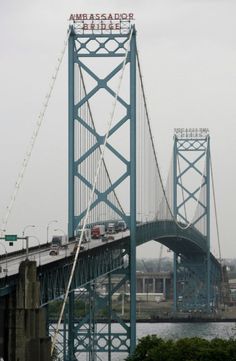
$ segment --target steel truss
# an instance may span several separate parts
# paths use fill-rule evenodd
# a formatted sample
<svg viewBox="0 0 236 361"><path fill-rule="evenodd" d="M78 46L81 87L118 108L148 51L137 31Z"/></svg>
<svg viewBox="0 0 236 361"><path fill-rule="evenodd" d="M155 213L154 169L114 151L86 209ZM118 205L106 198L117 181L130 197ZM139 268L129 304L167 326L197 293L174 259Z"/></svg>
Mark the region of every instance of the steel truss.
<svg viewBox="0 0 236 361"><path fill-rule="evenodd" d="M199 255L194 254L187 257L182 255L178 256L176 260L177 264L176 270L177 274L176 281L177 279L177 310L181 312L190 312L194 313L199 311L204 312L213 312L218 308L220 299L220 274L219 265L217 265L211 257L210 262L210 283L211 281L210 290L210 305L206 305L207 285L206 281L207 267L207 259L206 255L198 254Z"/></svg>
<svg viewBox="0 0 236 361"><path fill-rule="evenodd" d="M200 136L196 135L192 136L186 131L185 136L175 135L174 140L173 174L174 178L173 187L174 185L174 213L177 220L182 226L187 226L191 221L192 227L196 229L203 234L205 246L201 247L204 253L200 252L186 254L178 253L174 253L174 311L203 311L207 312L212 311L218 306L220 277L221 279L219 265L211 255L210 250L210 152L210 139L209 135ZM201 179L198 185L193 189L186 184L185 180L190 172ZM186 208L191 201L191 207L195 207L198 211L190 221L187 216ZM182 169L179 165L181 159Z"/></svg>
<svg viewBox="0 0 236 361"><path fill-rule="evenodd" d="M113 246L111 244L109 248L105 245L88 251L81 254L77 263L73 280L71 287L72 290L94 281L97 278L113 271L124 267L124 244L120 243ZM39 270L39 277L41 290L40 293L41 298L40 302L42 306L45 305L49 302L61 298L65 292L68 283L73 261L73 257L69 257L43 266Z"/></svg>
<svg viewBox="0 0 236 361"><path fill-rule="evenodd" d="M60 329L56 348L57 356L66 361L73 360L77 360L78 355L86 352L90 360L96 359L97 352L106 352L110 354L113 352L129 352L129 339L124 334L130 329L112 310L112 294L118 290L128 278L129 270L124 260L127 253L123 242L120 242L115 245L109 245L109 248L105 245L97 250L92 249L82 254L79 259L68 300L65 310L63 319L63 323ZM50 301L62 300L65 292L72 264L72 256L70 261L66 258L55 263L53 268L52 264L43 266L39 274L41 289L41 305L47 307ZM102 296L97 293L97 287L101 288L102 280L106 279L111 280L112 275L118 274L124 275L118 285L112 287L111 282L106 296ZM86 299L90 305L86 308L87 314L81 318L76 317L77 309L76 299L83 296L86 287ZM97 322L99 322L101 317L98 313L109 307L106 332L97 331ZM111 321L119 322L124 327L124 332L112 332L108 338ZM54 335L57 320L48 318L48 322L49 334ZM105 342L108 342L107 347L103 347ZM98 320L95 318L100 317Z"/></svg>
<svg viewBox="0 0 236 361"><path fill-rule="evenodd" d="M69 299L67 304L62 326L60 332L59 342L57 344L57 353L59 357L63 355L63 360L78 360L80 355L86 353L89 359L104 360L104 356L110 361L114 352L124 353L128 353L130 349L129 327L117 313L113 309L112 303L114 294L120 292L120 289L125 287L129 279L129 270L127 267L110 273L92 281L75 291L70 292ZM76 315L76 304L78 308L78 301L83 302L85 308L84 315L80 316ZM55 325L52 320L49 325L49 329L52 334L55 330ZM106 283L106 291L102 288Z"/></svg>
<svg viewBox="0 0 236 361"><path fill-rule="evenodd" d="M131 286L130 309L130 326L125 326L119 318L115 318L123 328L120 338L125 334L126 352L133 352L136 344L136 32L133 25L125 34L105 33L96 34L93 32L84 34L76 31L74 27L71 28L69 42L69 153L68 224L68 233L71 238L82 224L86 212L86 208L76 213L76 207L75 188L79 181L87 189L93 189L92 181L81 173L81 166L103 145L105 136L98 133L93 125L87 122L83 114L82 108L85 104L89 105L91 98L96 96L99 90L103 89L115 99L125 109L125 115L110 129L108 139L123 126L128 123L130 145L129 158L127 159L113 146L108 141L107 148L125 167L125 171L112 183L109 178L109 184L105 190L96 186L94 199L90 208L92 212L101 203L112 210L117 217L124 220L130 230L130 241L128 253L128 278ZM81 321L74 329L75 322L73 308L73 302L70 302L71 308L69 312L68 343L68 360L73 361L78 352L89 351L89 359L94 361L96 352L106 352L110 361L112 352L123 351L123 341L117 346L106 344L106 338L110 342L113 336L109 325L107 336L103 336L106 346L102 346L97 343L96 328L90 330L86 335L87 342L79 342L79 337L86 321ZM114 59L121 58L121 62L112 69L103 79L85 64L85 59L90 58L96 60L108 57ZM110 196L122 182L128 178L130 183L130 213L128 217L119 206ZM116 93L108 83L123 69L125 59L125 65L129 73L129 102L119 94L116 98ZM89 92L81 92L79 100L76 101L74 91L76 82L75 65L78 65L79 69L92 78L96 84ZM97 142L77 158L75 154L76 136L76 127L80 129L85 129ZM93 283L91 286L91 299L98 300L95 296ZM88 314L90 326L93 322L93 312ZM112 311L109 317L115 317ZM105 304L100 299L100 304Z"/></svg>

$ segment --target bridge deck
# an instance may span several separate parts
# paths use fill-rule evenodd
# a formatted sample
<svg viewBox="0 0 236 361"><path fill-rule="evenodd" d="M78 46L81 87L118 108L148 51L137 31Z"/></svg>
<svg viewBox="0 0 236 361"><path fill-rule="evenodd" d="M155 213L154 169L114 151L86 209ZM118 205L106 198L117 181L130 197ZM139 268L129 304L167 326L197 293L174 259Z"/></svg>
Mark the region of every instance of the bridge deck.
<svg viewBox="0 0 236 361"><path fill-rule="evenodd" d="M91 280L104 274L123 267L123 258L129 247L129 230L114 235L114 239L103 243L101 239L93 240L85 245L85 249L81 251L74 282L72 287L77 288L85 284ZM172 221L154 221L156 222L143 223L137 224L137 246L145 243L151 240L155 240L161 243L176 253L189 257L189 255L204 254L206 251L206 244L205 237L194 228L185 229L181 229ZM49 247L39 250L34 248L30 253L30 259L36 261L38 266L38 271L42 286L43 293L42 302L47 302L47 300L59 297L64 292L73 260L73 258L70 254L73 249L75 242L70 242L67 249L62 249L58 256L49 256ZM7 276L3 271L0 275L0 297L11 291L11 287L16 283L19 265L25 258L25 254L20 253L13 255L9 254L9 257L1 256L1 266L8 269ZM211 253L211 259L216 268L220 270L220 264ZM49 281L52 289L50 294L45 294L45 288Z"/></svg>

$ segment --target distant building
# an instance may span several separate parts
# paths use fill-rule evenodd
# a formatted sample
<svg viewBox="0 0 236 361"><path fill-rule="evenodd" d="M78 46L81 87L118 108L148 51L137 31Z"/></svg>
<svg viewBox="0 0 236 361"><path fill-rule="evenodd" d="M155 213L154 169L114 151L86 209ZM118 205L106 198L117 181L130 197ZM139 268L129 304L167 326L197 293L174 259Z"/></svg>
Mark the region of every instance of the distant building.
<svg viewBox="0 0 236 361"><path fill-rule="evenodd" d="M147 295L149 295L148 299L150 300L157 301L161 299L166 300L173 298L173 272L136 272L136 288L137 300L143 300L147 299ZM128 282L120 288L114 296L118 296L122 292L129 296L129 284ZM118 275L113 276L111 282L113 287L120 281L121 277ZM108 281L104 281L103 286L104 287L103 292L108 293Z"/></svg>

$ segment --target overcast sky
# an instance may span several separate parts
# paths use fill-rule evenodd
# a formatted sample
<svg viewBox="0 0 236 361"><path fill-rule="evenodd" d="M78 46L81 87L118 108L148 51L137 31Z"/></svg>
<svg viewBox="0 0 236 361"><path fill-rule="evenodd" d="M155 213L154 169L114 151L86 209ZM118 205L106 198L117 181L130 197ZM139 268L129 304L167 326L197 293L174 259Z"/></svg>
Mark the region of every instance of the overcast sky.
<svg viewBox="0 0 236 361"><path fill-rule="evenodd" d="M7 207L33 130L66 35L69 13L134 12L136 21L138 47L142 65L145 88L159 162L165 176L170 162L174 127L202 127L210 129L211 147L220 231L223 257L236 257L235 236L234 230L236 195L235 189L236 169L235 159L236 155L235 126L236 114L236 2L227 0L159 0L139 1L89 0L77 1L53 0L30 1L2 0L0 4L0 132L1 136L0 151L1 184L0 191L0 220L5 216ZM34 230L28 230L28 234L33 234L46 242L46 228L49 221L56 219L58 223L57 227L66 231L67 213L67 60L65 56L50 105L42 127L28 168L9 221L8 233L21 233L26 225L34 224L38 227ZM138 255L144 257L157 257L160 248L152 243L142 248ZM216 250L215 232L213 231L212 247Z"/></svg>

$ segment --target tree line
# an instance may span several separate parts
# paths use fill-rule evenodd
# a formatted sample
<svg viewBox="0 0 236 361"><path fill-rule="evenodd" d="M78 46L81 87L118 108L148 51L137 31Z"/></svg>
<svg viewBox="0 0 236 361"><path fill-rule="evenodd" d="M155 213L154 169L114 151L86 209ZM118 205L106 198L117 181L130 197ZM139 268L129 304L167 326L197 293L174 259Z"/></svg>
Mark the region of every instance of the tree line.
<svg viewBox="0 0 236 361"><path fill-rule="evenodd" d="M126 361L236 361L236 340L232 339L227 340L219 339L207 340L195 337L193 338L184 338L177 340L164 340L154 335L150 335L140 339L135 351L133 355L127 358Z"/></svg>

